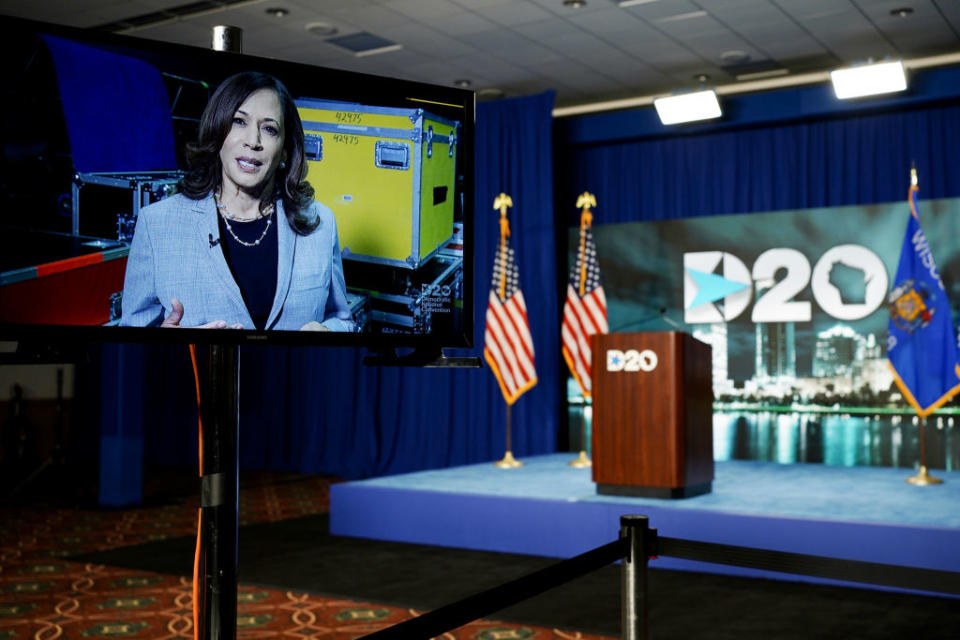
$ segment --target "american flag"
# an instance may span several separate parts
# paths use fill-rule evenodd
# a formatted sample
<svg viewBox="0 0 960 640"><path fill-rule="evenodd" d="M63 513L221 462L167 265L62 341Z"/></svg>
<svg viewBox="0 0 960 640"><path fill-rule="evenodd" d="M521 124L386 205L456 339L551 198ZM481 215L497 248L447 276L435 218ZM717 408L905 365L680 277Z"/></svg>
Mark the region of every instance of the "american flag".
<svg viewBox="0 0 960 640"><path fill-rule="evenodd" d="M497 379L507 404L512 405L517 398L536 384L537 377L534 365L534 349L528 322L525 302L519 284L519 274L509 242L504 237L496 255L486 317L484 356Z"/></svg>
<svg viewBox="0 0 960 640"><path fill-rule="evenodd" d="M561 331L563 355L573 376L577 380L584 396L589 397L592 389L590 336L597 333L608 333L607 308L604 291L601 285L598 261L589 219L589 212L585 212L581 227L577 259L571 272L564 309Z"/></svg>

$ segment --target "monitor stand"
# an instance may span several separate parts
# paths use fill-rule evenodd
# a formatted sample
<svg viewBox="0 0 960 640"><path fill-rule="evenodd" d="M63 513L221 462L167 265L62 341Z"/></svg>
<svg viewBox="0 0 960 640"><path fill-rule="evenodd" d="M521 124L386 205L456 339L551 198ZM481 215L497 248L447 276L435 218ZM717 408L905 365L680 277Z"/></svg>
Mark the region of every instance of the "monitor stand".
<svg viewBox="0 0 960 640"><path fill-rule="evenodd" d="M202 453L200 475L201 481L200 526L198 531L196 577L197 581L195 610L198 626L197 637L202 639L233 640L236 636L238 551L239 466L238 462L239 388L239 347L235 345L210 345L206 376L201 379L200 408Z"/></svg>

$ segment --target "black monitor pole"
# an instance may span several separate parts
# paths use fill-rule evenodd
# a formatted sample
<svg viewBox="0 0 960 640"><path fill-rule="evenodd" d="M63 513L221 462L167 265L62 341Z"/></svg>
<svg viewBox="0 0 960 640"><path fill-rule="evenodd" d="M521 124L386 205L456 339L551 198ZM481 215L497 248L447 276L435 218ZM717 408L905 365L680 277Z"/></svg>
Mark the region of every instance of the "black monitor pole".
<svg viewBox="0 0 960 640"><path fill-rule="evenodd" d="M198 583L196 590L195 617L198 627L196 637L205 640L232 640L236 638L238 547L238 490L239 350L238 345L212 345L209 349L209 360L207 364L206 388L202 389L200 409L202 446L201 503L196 576Z"/></svg>
<svg viewBox="0 0 960 640"><path fill-rule="evenodd" d="M237 602L239 479L238 448L239 406L239 346L232 344L210 346L205 389L201 390L200 408L202 448L200 527L198 533L195 602L196 637L205 640L234 640L236 636ZM242 48L242 30L236 27L215 26L212 35L213 50L241 53Z"/></svg>

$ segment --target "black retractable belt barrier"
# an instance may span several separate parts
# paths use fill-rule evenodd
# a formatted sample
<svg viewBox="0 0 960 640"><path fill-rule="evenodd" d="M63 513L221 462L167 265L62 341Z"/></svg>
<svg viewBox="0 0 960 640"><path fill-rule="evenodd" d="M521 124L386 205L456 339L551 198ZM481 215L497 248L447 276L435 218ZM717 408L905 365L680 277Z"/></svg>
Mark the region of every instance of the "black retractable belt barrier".
<svg viewBox="0 0 960 640"><path fill-rule="evenodd" d="M628 538L621 538L615 541L499 586L468 597L417 617L365 636L360 640L387 640L394 639L409 640L433 638L453 629L534 596L612 563L626 555L629 548Z"/></svg>
<svg viewBox="0 0 960 640"><path fill-rule="evenodd" d="M907 589L950 594L960 594L960 573L824 557L664 537L658 537L659 555L663 556L793 574Z"/></svg>
<svg viewBox="0 0 960 640"><path fill-rule="evenodd" d="M622 636L623 640L645 640L648 636L646 601L648 559L663 556L785 573L945 594L960 594L960 573L841 559L663 537L650 527L646 516L629 515L621 517L620 539L528 575L363 637L359 640L427 640L622 559Z"/></svg>

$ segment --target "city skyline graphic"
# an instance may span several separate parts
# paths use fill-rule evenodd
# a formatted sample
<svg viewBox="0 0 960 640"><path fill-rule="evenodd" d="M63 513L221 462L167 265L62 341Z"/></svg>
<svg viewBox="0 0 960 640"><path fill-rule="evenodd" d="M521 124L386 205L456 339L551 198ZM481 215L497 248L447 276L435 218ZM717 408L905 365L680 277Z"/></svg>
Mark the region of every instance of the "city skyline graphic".
<svg viewBox="0 0 960 640"><path fill-rule="evenodd" d="M713 375L715 396L792 397L806 401L822 393L845 394L860 390L874 394L889 389L893 379L887 366L885 345L889 311L887 297L903 240L910 205L905 201L870 205L717 216L595 226L594 234L608 300L610 332L685 330L713 347ZM952 317L956 321L960 291L960 199L919 201L919 215L950 300Z"/></svg>

